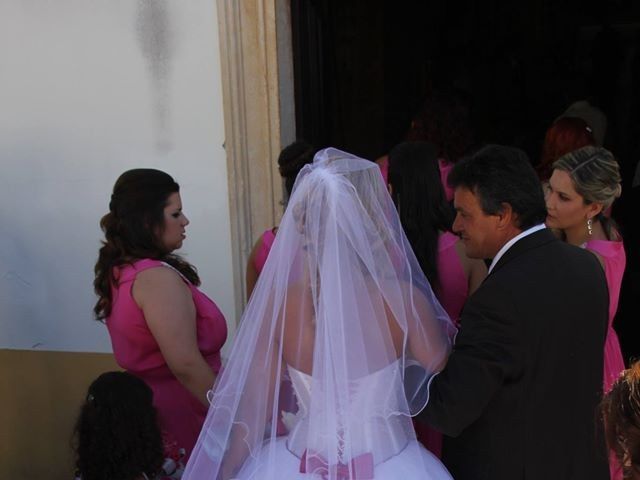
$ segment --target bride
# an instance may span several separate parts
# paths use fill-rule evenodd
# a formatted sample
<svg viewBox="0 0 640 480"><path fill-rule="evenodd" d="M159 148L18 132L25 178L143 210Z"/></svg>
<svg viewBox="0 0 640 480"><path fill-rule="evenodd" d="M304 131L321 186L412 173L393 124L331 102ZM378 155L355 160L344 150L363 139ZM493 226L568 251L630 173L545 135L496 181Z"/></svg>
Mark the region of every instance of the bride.
<svg viewBox="0 0 640 480"><path fill-rule="evenodd" d="M326 149L317 154L313 163L301 170L269 257L245 311L229 359L210 396L211 407L183 479L298 479L302 480L391 479L451 479L449 474L439 461L416 441L410 418L427 405L423 385L444 366L455 330L435 297L410 248L376 164L334 149Z"/></svg>

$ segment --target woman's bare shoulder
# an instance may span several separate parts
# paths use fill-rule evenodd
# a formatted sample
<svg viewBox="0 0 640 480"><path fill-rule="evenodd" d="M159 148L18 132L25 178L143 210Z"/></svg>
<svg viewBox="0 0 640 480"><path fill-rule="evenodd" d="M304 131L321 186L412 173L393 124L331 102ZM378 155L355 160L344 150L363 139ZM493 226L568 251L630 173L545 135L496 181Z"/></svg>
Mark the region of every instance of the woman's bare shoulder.
<svg viewBox="0 0 640 480"><path fill-rule="evenodd" d="M149 301L172 301L179 297L183 297L189 295L189 291L185 282L179 273L171 267L167 265L160 265L143 270L138 273L132 288L132 294L138 306L141 306Z"/></svg>
<svg viewBox="0 0 640 480"><path fill-rule="evenodd" d="M179 282L183 284L183 280L181 276L175 269L168 265L164 264L159 264L159 265L147 268L136 275L136 283L149 284L156 284L160 285L165 284L170 284Z"/></svg>

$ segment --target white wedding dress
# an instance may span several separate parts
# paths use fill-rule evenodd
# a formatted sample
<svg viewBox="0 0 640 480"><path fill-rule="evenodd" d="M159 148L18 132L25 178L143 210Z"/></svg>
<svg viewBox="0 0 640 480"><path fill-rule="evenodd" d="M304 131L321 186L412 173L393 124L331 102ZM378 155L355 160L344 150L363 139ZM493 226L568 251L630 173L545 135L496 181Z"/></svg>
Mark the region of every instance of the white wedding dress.
<svg viewBox="0 0 640 480"><path fill-rule="evenodd" d="M209 397L211 404L203 429L186 468L183 480L286 480L290 479L325 480L445 480L451 478L440 462L417 442L411 419L428 401L428 382L443 365L450 350L455 328L438 302L405 237L397 212L375 163L330 148L317 153L314 164L305 166L299 175L264 268L243 315L228 358Z"/></svg>
<svg viewBox="0 0 640 480"><path fill-rule="evenodd" d="M415 440L411 419L398 413L402 401L397 394L403 390L399 362L394 362L385 368L357 381L353 382L351 402L344 410L344 416L339 423L344 424L344 431L350 432L351 452L336 459L335 468L347 473L351 465L352 478L384 480L400 479L405 480L448 480L452 478L440 461ZM327 431L321 422L311 426L307 414L313 401L312 387L313 381L312 377L289 366L288 369L299 408L291 433L265 445L256 458L248 461L236 478L243 480L298 480L323 479L330 462L320 457L311 463L312 468L306 468L302 459L310 451L322 452L328 437L340 436L339 432ZM333 405L328 409L334 411L340 410ZM269 470L269 465L277 465L276 469Z"/></svg>

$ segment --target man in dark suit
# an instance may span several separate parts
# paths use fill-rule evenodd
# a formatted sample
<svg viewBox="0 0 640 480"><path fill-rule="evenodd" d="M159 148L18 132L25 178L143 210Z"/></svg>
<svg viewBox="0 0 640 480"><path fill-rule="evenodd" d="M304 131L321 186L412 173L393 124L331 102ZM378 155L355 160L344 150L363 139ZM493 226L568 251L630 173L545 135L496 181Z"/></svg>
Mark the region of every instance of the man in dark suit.
<svg viewBox="0 0 640 480"><path fill-rule="evenodd" d="M539 182L523 151L493 144L455 165L448 182L455 188L456 219L453 228L461 237L469 257L493 259L487 279L467 301L461 316L461 327L446 367L434 379L430 387L430 401L418 417L444 433L443 461L456 480L561 480L609 479L607 459L596 416L603 380L603 352L608 313L608 295L603 269L591 253L560 241L543 225L546 215L544 198Z"/></svg>

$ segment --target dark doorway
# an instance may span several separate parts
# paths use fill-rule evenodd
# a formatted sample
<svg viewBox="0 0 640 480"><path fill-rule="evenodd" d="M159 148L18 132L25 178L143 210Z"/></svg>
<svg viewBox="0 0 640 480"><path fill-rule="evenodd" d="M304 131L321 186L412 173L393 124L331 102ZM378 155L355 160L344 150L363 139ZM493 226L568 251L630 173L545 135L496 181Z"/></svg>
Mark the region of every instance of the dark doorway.
<svg viewBox="0 0 640 480"><path fill-rule="evenodd" d="M413 117L430 91L452 87L469 97L476 144L499 143L517 146L527 151L533 163L538 160L545 130L573 102L586 98L608 116L604 145L617 156L623 173L623 195L613 210L624 234L628 263L616 326L627 358L640 355L640 296L638 274L640 242L637 223L638 188L632 189L632 179L640 153L640 53L640 2L633 0L528 0L521 2L502 0L423 1L343 0L291 0L292 14L297 136L320 146L335 146L374 160L403 139Z"/></svg>

